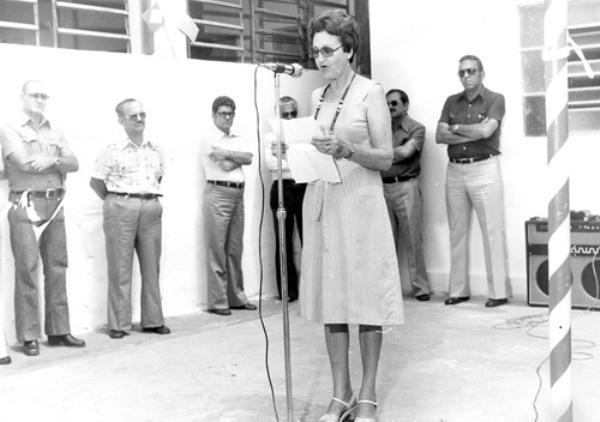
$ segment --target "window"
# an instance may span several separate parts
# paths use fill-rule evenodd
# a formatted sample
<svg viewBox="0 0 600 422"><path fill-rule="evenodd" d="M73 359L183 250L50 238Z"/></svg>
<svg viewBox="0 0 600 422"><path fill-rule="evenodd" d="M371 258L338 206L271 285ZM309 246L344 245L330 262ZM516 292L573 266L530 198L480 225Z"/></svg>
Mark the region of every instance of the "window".
<svg viewBox="0 0 600 422"><path fill-rule="evenodd" d="M583 64L573 50L568 57L568 103L569 127L571 131L584 130L600 130L600 38L600 4L596 1L569 1L568 30L569 35L581 48L594 73L594 79L588 78ZM543 5L523 6L520 11L521 19L521 51L524 94L523 107L526 136L544 136L546 131L545 106L545 65L542 59L544 9Z"/></svg>
<svg viewBox="0 0 600 422"><path fill-rule="evenodd" d="M89 50L95 50L119 52L130 52L130 41L128 24L129 14L126 0L0 0L0 42Z"/></svg>
<svg viewBox="0 0 600 422"><path fill-rule="evenodd" d="M358 59L359 71L364 74L370 74L368 0L188 0L189 13L196 23L200 31L197 39L189 44L189 57L199 59L257 63L274 61L288 63L297 62L309 68L314 66L307 53L307 26L311 18L328 9L343 9L356 16L361 27L362 42L360 55Z"/></svg>

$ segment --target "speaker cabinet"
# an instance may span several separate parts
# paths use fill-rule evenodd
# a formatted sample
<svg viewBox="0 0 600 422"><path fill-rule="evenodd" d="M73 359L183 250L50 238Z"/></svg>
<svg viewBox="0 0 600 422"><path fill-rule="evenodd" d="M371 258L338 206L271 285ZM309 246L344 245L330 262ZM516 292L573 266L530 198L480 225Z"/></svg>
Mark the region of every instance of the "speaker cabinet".
<svg viewBox="0 0 600 422"><path fill-rule="evenodd" d="M572 286L571 291L573 308L594 309L600 309L600 221L576 221L571 221L571 248L570 265ZM532 306L548 306L549 300L548 245L548 225L546 219L532 219L525 222L527 260L528 304Z"/></svg>

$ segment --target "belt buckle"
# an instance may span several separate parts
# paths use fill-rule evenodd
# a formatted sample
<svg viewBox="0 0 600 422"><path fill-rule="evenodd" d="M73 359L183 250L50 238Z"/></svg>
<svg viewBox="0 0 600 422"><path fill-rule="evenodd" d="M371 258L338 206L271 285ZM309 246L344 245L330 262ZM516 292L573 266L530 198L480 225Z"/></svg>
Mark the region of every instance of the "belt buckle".
<svg viewBox="0 0 600 422"><path fill-rule="evenodd" d="M49 188L45 190L45 199L50 200L56 199L58 196L59 189L53 188Z"/></svg>

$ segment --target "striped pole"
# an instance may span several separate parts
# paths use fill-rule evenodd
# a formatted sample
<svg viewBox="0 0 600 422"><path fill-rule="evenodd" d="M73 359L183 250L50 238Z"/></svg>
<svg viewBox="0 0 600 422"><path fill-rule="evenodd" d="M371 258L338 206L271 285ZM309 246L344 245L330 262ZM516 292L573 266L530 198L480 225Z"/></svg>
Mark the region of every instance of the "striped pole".
<svg viewBox="0 0 600 422"><path fill-rule="evenodd" d="M544 56L546 72L546 99L547 151L549 182L548 228L549 234L549 325L551 397L551 422L572 422L571 347L571 317L570 234L569 178L568 131L568 84L567 59L569 52L567 45L567 19L568 5L567 0L546 0L545 5L544 30L545 45Z"/></svg>

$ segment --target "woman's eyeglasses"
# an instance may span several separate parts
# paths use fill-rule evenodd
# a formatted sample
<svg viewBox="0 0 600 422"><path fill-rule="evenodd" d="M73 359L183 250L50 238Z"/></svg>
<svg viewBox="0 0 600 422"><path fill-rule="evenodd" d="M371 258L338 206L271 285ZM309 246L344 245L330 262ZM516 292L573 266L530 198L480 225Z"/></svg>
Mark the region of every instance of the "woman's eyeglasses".
<svg viewBox="0 0 600 422"><path fill-rule="evenodd" d="M235 116L235 112L227 112L219 111L221 112L217 112L217 114L219 117L226 118L231 118Z"/></svg>
<svg viewBox="0 0 600 422"><path fill-rule="evenodd" d="M341 48L342 48L342 44L336 48L333 48L328 46L324 46L320 49L316 47L311 47L310 52L310 56L313 58L317 58L319 54L319 53L324 57L331 57L334 53L336 51Z"/></svg>
<svg viewBox="0 0 600 422"><path fill-rule="evenodd" d="M458 71L458 74L459 78L466 77L467 75L470 76L474 75L478 70L479 69L472 68L468 68L466 69L462 69Z"/></svg>
<svg viewBox="0 0 600 422"><path fill-rule="evenodd" d="M392 100L387 102L388 106L394 107L398 106L399 102L396 100Z"/></svg>

